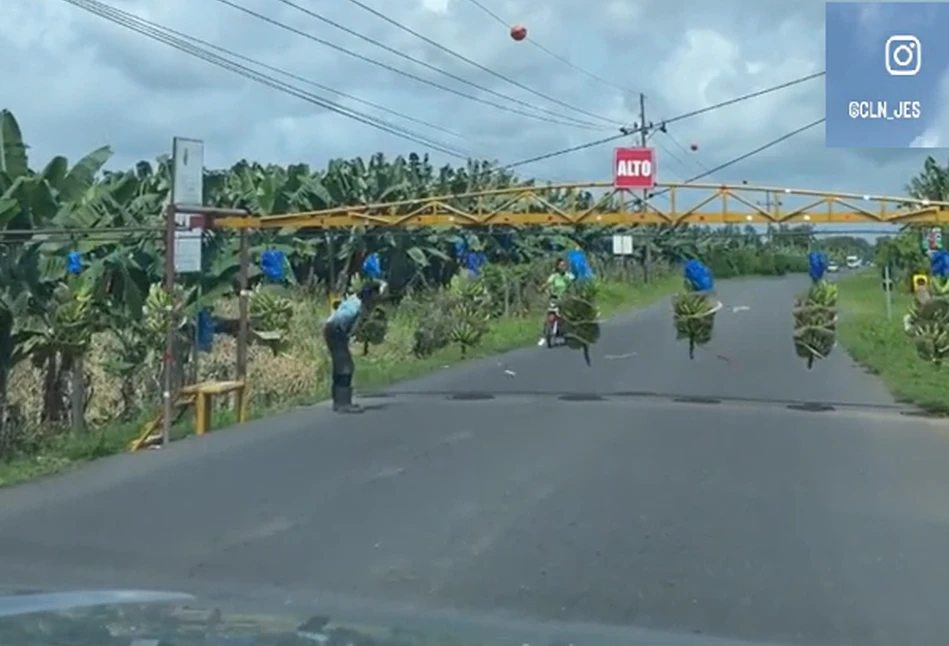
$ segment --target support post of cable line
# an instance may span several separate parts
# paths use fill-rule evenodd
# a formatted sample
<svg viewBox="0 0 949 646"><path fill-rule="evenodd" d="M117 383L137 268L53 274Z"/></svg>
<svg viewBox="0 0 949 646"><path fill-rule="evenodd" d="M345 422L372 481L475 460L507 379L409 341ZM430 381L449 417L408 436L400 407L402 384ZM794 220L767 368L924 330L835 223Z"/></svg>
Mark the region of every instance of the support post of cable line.
<svg viewBox="0 0 949 646"><path fill-rule="evenodd" d="M645 97L644 93L639 93L640 105L640 116L639 120L640 124L639 132L640 136L640 146L645 148L647 144L647 135L645 103ZM648 283L650 280L651 256L651 241L648 234L644 236L644 253L643 268L644 282ZM647 201L649 197L648 190L643 190L641 210L645 212L647 208Z"/></svg>

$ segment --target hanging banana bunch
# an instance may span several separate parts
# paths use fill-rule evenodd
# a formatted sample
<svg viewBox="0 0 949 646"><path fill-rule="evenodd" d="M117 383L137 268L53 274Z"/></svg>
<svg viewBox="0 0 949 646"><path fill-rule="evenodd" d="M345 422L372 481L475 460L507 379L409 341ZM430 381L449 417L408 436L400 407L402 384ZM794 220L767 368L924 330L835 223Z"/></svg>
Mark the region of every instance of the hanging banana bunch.
<svg viewBox="0 0 949 646"><path fill-rule="evenodd" d="M714 282L710 270L698 260L690 260L685 267L684 289L673 298L673 317L677 340L688 339L690 360L695 358L695 349L710 342L713 334L715 316L722 306L712 293Z"/></svg>
<svg viewBox="0 0 949 646"><path fill-rule="evenodd" d="M368 355L370 345L380 345L384 342L386 334L388 330L388 316L386 310L379 306L375 306L371 311L361 316L353 333L353 339L358 343L362 344L363 348L363 356Z"/></svg>
<svg viewBox="0 0 949 646"><path fill-rule="evenodd" d="M821 279L815 281L807 293L798 297L793 310L793 338L796 354L806 360L808 369L812 369L816 361L826 358L836 345L836 339L838 286Z"/></svg>
<svg viewBox="0 0 949 646"><path fill-rule="evenodd" d="M918 292L907 318L907 330L920 358L940 368L949 356L949 276L949 254L945 252L937 252L932 259L932 278L926 291Z"/></svg>
<svg viewBox="0 0 949 646"><path fill-rule="evenodd" d="M560 301L559 308L563 327L562 332L565 343L568 348L581 350L586 364L591 366L590 347L599 341L601 332L598 320L598 310L596 306L596 284L591 280L578 279L574 281Z"/></svg>
<svg viewBox="0 0 949 646"><path fill-rule="evenodd" d="M384 342L388 329L388 312L380 306L376 305L371 311L363 313L358 321L352 337L355 342L362 344L364 356L369 354L370 345L380 345ZM349 292L357 295L366 283L362 276L357 275L352 279Z"/></svg>
<svg viewBox="0 0 949 646"><path fill-rule="evenodd" d="M447 334L448 342L458 344L462 357L466 356L469 348L478 346L489 329L490 311L490 296L482 282L478 278L456 276L452 281L449 289L451 294L451 303Z"/></svg>
<svg viewBox="0 0 949 646"><path fill-rule="evenodd" d="M261 283L256 286L251 293L249 303L250 325L252 333L259 341L270 348L274 354L278 354L287 348L291 321L293 316L293 304L291 300L282 294L281 289Z"/></svg>
<svg viewBox="0 0 949 646"><path fill-rule="evenodd" d="M188 320L184 313L185 293L181 286L176 285L174 301L161 283L155 283L150 286L143 308L143 316L144 328L148 336L149 346L162 347L169 323L173 320L178 334L182 334L188 323Z"/></svg>

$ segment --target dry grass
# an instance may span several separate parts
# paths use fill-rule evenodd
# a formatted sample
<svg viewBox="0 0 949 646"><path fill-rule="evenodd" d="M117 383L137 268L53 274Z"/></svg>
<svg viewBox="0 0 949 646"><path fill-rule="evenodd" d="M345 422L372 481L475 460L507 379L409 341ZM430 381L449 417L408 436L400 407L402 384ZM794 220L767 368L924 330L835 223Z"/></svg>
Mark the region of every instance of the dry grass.
<svg viewBox="0 0 949 646"><path fill-rule="evenodd" d="M42 373L29 362L20 363L12 373L8 397L19 423L7 426L7 435L16 427L16 437L0 437L0 451L8 458L0 463L0 486L60 470L102 456L122 451L139 431L145 418L157 413L160 390L154 377L157 366L144 366L136 372L133 410L124 419L120 380L103 369L103 361L113 344L109 333L100 335L85 363L91 393L86 416L89 431L74 433L40 424ZM303 403L313 403L327 396L329 368L322 337L322 323L330 312L326 298L296 294L290 330L289 351L277 356L263 346L251 346L248 364L252 417L264 416ZM382 344L371 347L368 355L363 356L361 347L353 347L357 362L357 388L365 389L420 375L461 359L458 347L448 347L423 360L413 357L414 331L434 305L426 299L409 299L390 311L388 332ZM512 349L534 341L539 331L542 302L534 285L524 288L525 295L511 311L522 311L522 315L497 318L480 346L467 353L470 359ZM647 286L639 277L625 270L605 276L598 301L604 316L624 308L652 303L674 290L681 283L678 275L663 274ZM236 341L230 337L219 334L211 351L198 356L198 380L224 380L236 377ZM215 415L214 428L222 428L235 420L228 401L220 401ZM215 310L226 317L235 307L234 303L221 303ZM174 433L177 438L191 432L188 418Z"/></svg>

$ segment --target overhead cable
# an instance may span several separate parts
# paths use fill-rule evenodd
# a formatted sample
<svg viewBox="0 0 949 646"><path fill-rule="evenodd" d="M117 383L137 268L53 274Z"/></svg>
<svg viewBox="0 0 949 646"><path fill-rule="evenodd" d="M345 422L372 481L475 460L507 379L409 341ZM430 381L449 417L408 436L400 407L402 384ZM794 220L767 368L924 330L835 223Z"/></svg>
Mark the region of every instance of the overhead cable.
<svg viewBox="0 0 949 646"><path fill-rule="evenodd" d="M807 131L825 122L826 118L822 117L806 125L787 133L737 157L733 158L702 173L685 180L684 184L692 183L709 176L752 157L783 142ZM659 196L669 192L669 188L650 194L650 198Z"/></svg>
<svg viewBox="0 0 949 646"><path fill-rule="evenodd" d="M603 124L581 121L555 111L548 110L503 94L482 86L376 41L375 44L401 57L493 96L527 107L533 112L502 104L471 94L456 89L422 77L369 57L248 8L229 0L214 0L222 4L228 6L251 17L330 48L346 55L431 87L501 110L552 124L583 129L604 130ZM305 9L304 12L319 17L313 12ZM538 112L544 113L553 116L544 116Z"/></svg>
<svg viewBox="0 0 949 646"><path fill-rule="evenodd" d="M824 76L827 72L822 71L731 99L667 119L658 124L643 125L633 128L624 128L620 134L605 137L583 144L576 145L529 158L506 165L504 169L510 169L538 162L606 144L643 131L652 132L663 129L666 125L688 119L745 101L794 86L798 84Z"/></svg>
<svg viewBox="0 0 949 646"><path fill-rule="evenodd" d="M322 84L284 69L277 67L191 35L137 16L138 21L154 29L160 30L229 56L322 90L389 114L461 139L468 140L468 136L379 104Z"/></svg>
<svg viewBox="0 0 949 646"><path fill-rule="evenodd" d="M546 47L529 35L526 41L531 45L556 60L578 72L602 84L631 95L637 94L632 90L600 76L591 71L577 65L568 59ZM473 5L505 27L510 28L511 24L496 13L479 0L467 0Z"/></svg>
<svg viewBox="0 0 949 646"><path fill-rule="evenodd" d="M575 106L530 87L514 79L502 74L463 55L407 26L385 14L367 5L360 0L348 0L348 1L399 29L408 33L447 54L524 91L578 113L596 119L619 126L620 122L594 113ZM290 0L278 0L287 4L291 4Z"/></svg>
<svg viewBox="0 0 949 646"><path fill-rule="evenodd" d="M696 159L692 156L694 151L691 152L684 147L668 130L664 130L663 132L682 153L696 165L704 171L709 171L708 166L704 164L701 160Z"/></svg>
<svg viewBox="0 0 949 646"><path fill-rule="evenodd" d="M386 122L345 107L215 54L209 50L193 45L186 40L152 27L144 23L136 16L94 0L63 0L63 1L115 24L140 34L248 79L309 102L320 107L438 152L460 159L467 159L471 156L463 151L423 136L400 126Z"/></svg>

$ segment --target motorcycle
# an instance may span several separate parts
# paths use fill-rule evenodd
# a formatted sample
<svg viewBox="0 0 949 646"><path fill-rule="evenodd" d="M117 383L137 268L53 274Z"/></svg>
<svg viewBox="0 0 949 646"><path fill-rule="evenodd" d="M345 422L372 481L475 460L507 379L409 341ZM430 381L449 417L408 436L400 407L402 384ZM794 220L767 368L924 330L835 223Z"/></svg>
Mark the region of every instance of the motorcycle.
<svg viewBox="0 0 949 646"><path fill-rule="evenodd" d="M554 347L556 341L562 338L562 321L558 304L552 301L548 306L546 316L544 332L544 339L548 348Z"/></svg>

